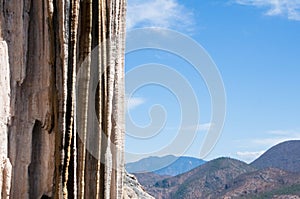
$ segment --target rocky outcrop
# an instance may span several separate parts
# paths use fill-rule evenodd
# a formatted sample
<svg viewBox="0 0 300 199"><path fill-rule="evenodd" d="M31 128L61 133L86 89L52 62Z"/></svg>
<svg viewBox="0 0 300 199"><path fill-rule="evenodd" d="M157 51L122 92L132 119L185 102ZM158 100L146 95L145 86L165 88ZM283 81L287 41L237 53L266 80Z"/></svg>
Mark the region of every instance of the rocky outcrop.
<svg viewBox="0 0 300 199"><path fill-rule="evenodd" d="M0 93L1 97L0 106L1 127L0 136L0 175L2 197L21 198L40 198L44 197L61 198L122 198L124 165L123 167L124 128L123 99L124 63L123 59L125 32L125 0L106 1L90 0L0 0L0 45L1 78ZM10 161L12 166L10 170Z"/></svg>
<svg viewBox="0 0 300 199"><path fill-rule="evenodd" d="M134 175L127 173L126 174L124 182L124 192L123 199L153 199L155 198L151 196L147 193L145 191L141 185L139 183L137 179Z"/></svg>

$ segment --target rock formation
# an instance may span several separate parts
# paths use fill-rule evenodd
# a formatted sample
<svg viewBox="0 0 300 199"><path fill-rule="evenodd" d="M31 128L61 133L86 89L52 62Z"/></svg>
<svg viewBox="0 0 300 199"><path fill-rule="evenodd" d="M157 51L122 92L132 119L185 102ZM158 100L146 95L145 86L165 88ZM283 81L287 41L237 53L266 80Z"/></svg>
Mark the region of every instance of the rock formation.
<svg viewBox="0 0 300 199"><path fill-rule="evenodd" d="M124 195L123 199L153 199L155 198L151 196L147 193L145 191L138 181L136 177L134 175L126 173L126 174L124 182Z"/></svg>
<svg viewBox="0 0 300 199"><path fill-rule="evenodd" d="M123 87L124 75L123 60L125 33L125 0L0 0L0 94L1 98L0 105L0 189L2 198L122 198L124 173L123 162L124 132Z"/></svg>

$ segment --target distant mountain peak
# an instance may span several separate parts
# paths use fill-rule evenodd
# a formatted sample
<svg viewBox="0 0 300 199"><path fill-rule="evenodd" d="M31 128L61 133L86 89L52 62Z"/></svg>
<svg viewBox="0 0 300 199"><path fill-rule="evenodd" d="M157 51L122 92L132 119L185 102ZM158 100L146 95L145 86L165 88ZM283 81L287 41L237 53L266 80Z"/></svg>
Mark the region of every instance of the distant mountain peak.
<svg viewBox="0 0 300 199"><path fill-rule="evenodd" d="M150 157L139 160L139 161L126 164L126 168L129 173L137 173L152 172L157 174L162 175L174 176L188 171L196 167L205 163L205 161L203 160L192 157L184 156L179 157L172 155L169 155L161 157L151 156Z"/></svg>
<svg viewBox="0 0 300 199"><path fill-rule="evenodd" d="M300 172L300 140L293 140L289 141L286 141L278 144L272 147L250 164L253 166L260 169L271 167L277 168L288 171L293 172Z"/></svg>
<svg viewBox="0 0 300 199"><path fill-rule="evenodd" d="M150 186L147 187L147 191L153 195L159 198L160 194L164 196L161 198L208 198L214 196L218 190L223 190L228 183L238 176L245 173L255 171L255 169L243 162L235 159L222 157L210 161L202 165L197 167L190 171L176 176L161 180L155 183L152 187Z"/></svg>

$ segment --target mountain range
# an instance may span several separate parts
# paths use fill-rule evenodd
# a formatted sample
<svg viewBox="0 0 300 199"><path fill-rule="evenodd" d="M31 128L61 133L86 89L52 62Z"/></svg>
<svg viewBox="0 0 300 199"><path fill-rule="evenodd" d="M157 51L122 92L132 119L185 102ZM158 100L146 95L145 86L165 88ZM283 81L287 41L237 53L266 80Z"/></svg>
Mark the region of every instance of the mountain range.
<svg viewBox="0 0 300 199"><path fill-rule="evenodd" d="M157 173L150 172L134 174L148 193L158 199L169 199L216 198L300 198L300 141L288 141L279 144L271 148L250 164L230 158L224 157L209 161L185 172L175 176L169 175L161 175ZM181 166L180 171L184 170Z"/></svg>
<svg viewBox="0 0 300 199"><path fill-rule="evenodd" d="M150 157L142 159L136 162L126 164L126 170L130 173L147 173L151 172L159 175L176 176L176 175L184 173L205 163L205 161L197 158L184 156L180 157L169 155L167 156L159 157Z"/></svg>

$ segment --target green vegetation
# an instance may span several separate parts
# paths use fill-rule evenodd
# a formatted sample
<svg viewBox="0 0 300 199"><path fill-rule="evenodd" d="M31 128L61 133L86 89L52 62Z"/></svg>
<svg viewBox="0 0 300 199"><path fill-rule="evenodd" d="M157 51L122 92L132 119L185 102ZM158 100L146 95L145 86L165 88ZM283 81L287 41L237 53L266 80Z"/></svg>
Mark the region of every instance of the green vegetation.
<svg viewBox="0 0 300 199"><path fill-rule="evenodd" d="M278 189L263 193L250 198L257 199L267 199L271 198L276 195L291 195L289 194L296 195L300 195L300 184L293 184L295 185L285 186Z"/></svg>

